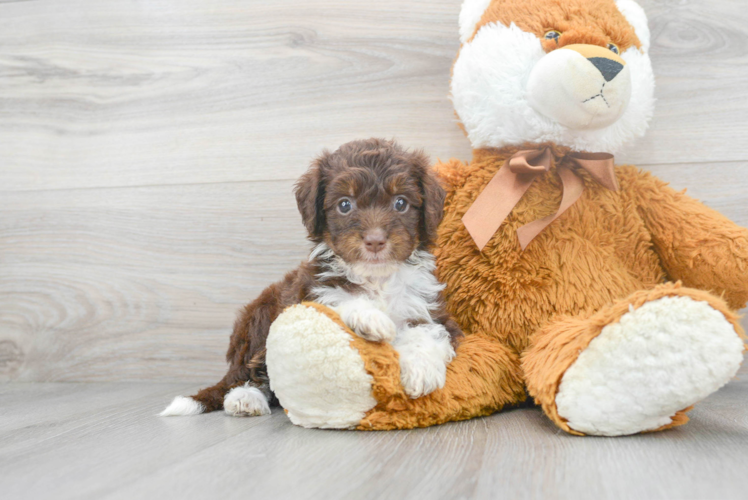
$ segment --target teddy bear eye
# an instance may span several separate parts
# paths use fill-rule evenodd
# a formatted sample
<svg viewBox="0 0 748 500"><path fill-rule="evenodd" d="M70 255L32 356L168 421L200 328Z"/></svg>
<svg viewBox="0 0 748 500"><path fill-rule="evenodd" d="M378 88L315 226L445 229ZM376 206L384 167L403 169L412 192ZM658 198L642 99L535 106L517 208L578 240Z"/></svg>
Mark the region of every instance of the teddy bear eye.
<svg viewBox="0 0 748 500"><path fill-rule="evenodd" d="M398 212L402 213L406 211L408 207L408 202L406 199L402 197L397 197L394 203L394 209Z"/></svg>
<svg viewBox="0 0 748 500"><path fill-rule="evenodd" d="M612 43L609 43L607 47L610 50L616 54L619 54L619 50L618 46Z"/></svg>
<svg viewBox="0 0 748 500"><path fill-rule="evenodd" d="M349 213L352 209L353 205L350 199L346 198L343 198L338 201L337 208L338 212L344 215Z"/></svg>
<svg viewBox="0 0 748 500"><path fill-rule="evenodd" d="M544 36L545 40L555 40L557 43L561 34L559 31L553 30L549 30L551 31L546 32Z"/></svg>

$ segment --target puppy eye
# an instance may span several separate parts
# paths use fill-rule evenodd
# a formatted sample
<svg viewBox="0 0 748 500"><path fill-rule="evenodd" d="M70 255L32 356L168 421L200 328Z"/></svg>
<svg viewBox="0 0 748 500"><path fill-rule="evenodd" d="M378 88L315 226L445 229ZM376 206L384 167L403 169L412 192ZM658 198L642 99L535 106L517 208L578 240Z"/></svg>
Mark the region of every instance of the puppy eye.
<svg viewBox="0 0 748 500"><path fill-rule="evenodd" d="M612 43L609 43L607 47L610 50L616 54L619 54L619 50L618 46Z"/></svg>
<svg viewBox="0 0 748 500"><path fill-rule="evenodd" d="M337 206L337 208L338 212L344 215L349 213L352 210L353 206L351 200L347 198L342 198L344 199L339 200Z"/></svg>
<svg viewBox="0 0 748 500"><path fill-rule="evenodd" d="M546 32L544 36L545 40L555 40L558 44L558 40L561 35L560 31L555 30L551 30L547 32Z"/></svg>
<svg viewBox="0 0 748 500"><path fill-rule="evenodd" d="M394 203L394 209L398 212L402 213L406 211L408 208L408 202L405 198L401 197L397 197Z"/></svg>

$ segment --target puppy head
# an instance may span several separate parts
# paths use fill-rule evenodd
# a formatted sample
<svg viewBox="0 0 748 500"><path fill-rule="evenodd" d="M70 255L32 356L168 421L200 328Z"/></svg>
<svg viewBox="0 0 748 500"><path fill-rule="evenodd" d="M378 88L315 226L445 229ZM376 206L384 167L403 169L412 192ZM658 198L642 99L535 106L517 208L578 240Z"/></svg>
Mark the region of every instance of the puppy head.
<svg viewBox="0 0 748 500"><path fill-rule="evenodd" d="M442 217L445 194L434 174L424 153L406 151L393 141L370 139L346 143L333 153L324 152L296 184L295 193L299 210L311 240L317 243L323 242L348 263L389 264L406 260L414 250L427 247L433 243L438 225Z"/></svg>

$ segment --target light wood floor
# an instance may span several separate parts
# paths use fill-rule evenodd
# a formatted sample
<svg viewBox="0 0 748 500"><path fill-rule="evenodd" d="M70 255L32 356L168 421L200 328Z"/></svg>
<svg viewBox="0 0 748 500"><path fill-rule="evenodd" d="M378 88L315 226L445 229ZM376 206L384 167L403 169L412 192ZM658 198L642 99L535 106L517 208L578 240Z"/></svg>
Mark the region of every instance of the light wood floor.
<svg viewBox="0 0 748 500"><path fill-rule="evenodd" d="M745 472L748 455L748 370L742 376L693 409L688 425L660 433L618 438L574 437L561 432L536 409L513 410L480 419L411 431L370 432L309 430L293 426L280 409L267 417L237 418L218 413L197 416L164 418L155 416L174 394L192 392L197 386L161 383L45 383L0 385L0 497L7 499L196 499L200 498L291 499L543 499L748 499Z"/></svg>
<svg viewBox="0 0 748 500"><path fill-rule="evenodd" d="M0 0L0 382L0 419L0 498L414 498L709 498L748 498L744 471L748 456L748 385L744 379L732 383L692 411L693 423L668 432L617 439L575 438L559 432L536 410L517 410L482 419L408 432L369 433L312 431L293 427L281 412L257 419L235 419L217 414L177 420L154 417L172 397L217 380L225 368L223 357L235 311L306 256L307 246L291 192L293 182L320 151L363 136L394 137L437 158L470 158L470 146L457 126L447 97L450 67L458 48L457 19L461 0L141 0ZM742 0L640 0L650 19L658 103L649 134L617 159L651 171L748 227L748 10Z"/></svg>

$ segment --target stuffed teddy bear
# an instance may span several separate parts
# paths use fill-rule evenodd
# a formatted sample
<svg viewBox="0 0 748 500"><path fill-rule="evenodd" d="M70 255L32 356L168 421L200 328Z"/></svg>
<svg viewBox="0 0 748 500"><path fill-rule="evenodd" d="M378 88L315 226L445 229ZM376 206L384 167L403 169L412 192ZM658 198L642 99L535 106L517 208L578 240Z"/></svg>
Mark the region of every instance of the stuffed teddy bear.
<svg viewBox="0 0 748 500"><path fill-rule="evenodd" d="M650 36L644 10L632 0L465 0L459 17L460 51L453 68L450 93L460 122L474 149L471 163L453 160L435 165L448 193L435 251L438 277L445 283L448 309L465 332L442 389L417 399L409 399L401 387L397 355L389 345L369 342L355 336L331 310L316 304L301 304L285 310L272 326L267 343L267 365L272 387L293 423L309 427L375 429L413 428L485 415L532 400L559 428L576 435L625 435L668 428L687 422L686 410L733 378L743 359L742 331L735 312L748 301L748 231L656 178L631 166L614 167L613 153L645 132L653 111L654 79L648 54Z"/></svg>

